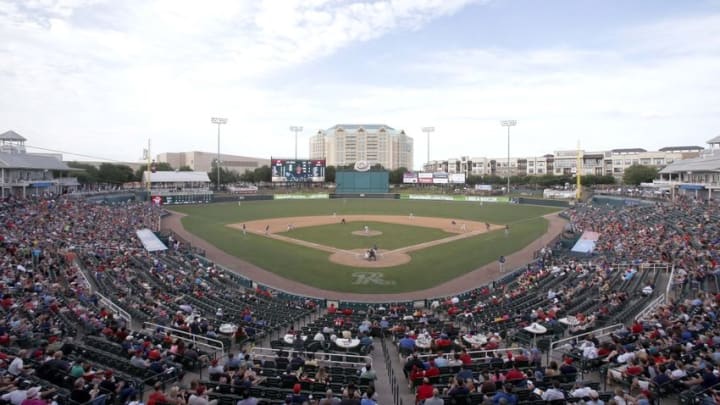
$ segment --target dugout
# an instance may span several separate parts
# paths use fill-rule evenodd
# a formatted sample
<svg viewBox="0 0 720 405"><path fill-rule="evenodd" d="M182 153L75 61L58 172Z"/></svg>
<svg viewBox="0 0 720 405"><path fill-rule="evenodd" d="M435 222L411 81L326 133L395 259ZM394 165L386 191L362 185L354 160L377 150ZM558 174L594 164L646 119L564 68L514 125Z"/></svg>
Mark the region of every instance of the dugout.
<svg viewBox="0 0 720 405"><path fill-rule="evenodd" d="M364 172L352 171L338 171L335 176L336 187L335 194L354 194L361 193L366 194L370 193L377 194L389 193L389 172L385 171L368 171Z"/></svg>

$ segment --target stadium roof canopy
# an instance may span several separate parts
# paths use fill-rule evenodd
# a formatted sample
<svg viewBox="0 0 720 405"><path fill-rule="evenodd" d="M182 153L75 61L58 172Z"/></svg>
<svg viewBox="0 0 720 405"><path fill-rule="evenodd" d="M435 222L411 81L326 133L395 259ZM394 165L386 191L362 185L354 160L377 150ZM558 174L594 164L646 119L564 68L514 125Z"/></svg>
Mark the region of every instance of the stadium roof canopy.
<svg viewBox="0 0 720 405"><path fill-rule="evenodd" d="M26 138L23 137L14 131L10 130L0 134L0 141L26 141Z"/></svg>
<svg viewBox="0 0 720 405"><path fill-rule="evenodd" d="M76 169L71 168L63 162L55 157L20 153L8 153L0 152L0 168L11 169L25 169L46 170L75 171Z"/></svg>
<svg viewBox="0 0 720 405"><path fill-rule="evenodd" d="M616 153L638 153L647 152L645 149L641 148L620 148L616 149L612 149L611 152Z"/></svg>
<svg viewBox="0 0 720 405"><path fill-rule="evenodd" d="M189 171L158 171L154 173L150 173L150 182L153 183L209 183L210 181L207 172ZM148 171L144 171L143 174L143 182L147 182Z"/></svg>
<svg viewBox="0 0 720 405"><path fill-rule="evenodd" d="M696 151L700 151L704 150L704 148L699 146L670 146L668 147L664 147L659 149L659 151L663 152L684 151L689 151L687 150Z"/></svg>
<svg viewBox="0 0 720 405"><path fill-rule="evenodd" d="M667 174L671 173L694 172L720 172L720 153L714 153L712 154L708 154L695 158L678 160L670 164L661 170L660 173Z"/></svg>

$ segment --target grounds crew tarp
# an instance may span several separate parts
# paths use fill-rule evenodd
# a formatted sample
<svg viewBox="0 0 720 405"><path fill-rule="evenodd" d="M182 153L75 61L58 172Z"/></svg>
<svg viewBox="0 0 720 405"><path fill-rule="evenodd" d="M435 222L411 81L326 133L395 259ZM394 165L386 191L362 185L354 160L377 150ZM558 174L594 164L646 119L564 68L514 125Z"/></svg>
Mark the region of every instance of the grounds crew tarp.
<svg viewBox="0 0 720 405"><path fill-rule="evenodd" d="M591 253L594 251L596 243L599 238L599 233L590 231L585 231L580 238L576 243L572 249L572 252L583 253Z"/></svg>
<svg viewBox="0 0 720 405"><path fill-rule="evenodd" d="M163 242L149 229L145 228L136 231L136 235L140 240L144 247L148 252L163 251L168 249Z"/></svg>

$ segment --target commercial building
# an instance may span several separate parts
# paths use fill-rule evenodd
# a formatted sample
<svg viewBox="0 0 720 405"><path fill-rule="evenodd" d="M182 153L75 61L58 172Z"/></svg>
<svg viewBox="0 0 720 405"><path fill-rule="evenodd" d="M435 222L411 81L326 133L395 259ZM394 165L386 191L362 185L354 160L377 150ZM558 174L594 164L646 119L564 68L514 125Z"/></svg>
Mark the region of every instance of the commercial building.
<svg viewBox="0 0 720 405"><path fill-rule="evenodd" d="M712 199L720 190L720 135L707 141L709 147L701 152L697 157L679 160L670 163L659 172L659 178L648 185L673 194L687 195L701 199Z"/></svg>
<svg viewBox="0 0 720 405"><path fill-rule="evenodd" d="M168 152L157 155L157 162L162 163L167 163L175 169L185 166L190 167L193 171L208 172L213 168L213 164L217 158L217 154L209 152L192 151L190 152ZM222 168L234 171L241 174L247 171L252 171L265 165L269 166L270 162L269 158L266 159L225 154L221 154L220 159Z"/></svg>
<svg viewBox="0 0 720 405"><path fill-rule="evenodd" d="M581 163L580 171L582 175L611 175L619 179L623 177L625 169L633 165L643 165L655 167L660 169L676 161L697 157L704 149L698 146L680 146L663 148L657 151L649 151L639 148L614 149L607 151L561 150L541 156L519 157L502 158L470 157L466 156L439 161L432 161L423 165L423 170L428 172L441 171L479 176L494 175L505 177L508 173L508 164L510 176L540 176L544 175L569 176L577 174L578 159Z"/></svg>
<svg viewBox="0 0 720 405"><path fill-rule="evenodd" d="M365 125L349 124L339 124L325 130L321 130L309 140L310 159L326 159L327 165L332 166L343 166L353 164L359 161L365 161L371 165L380 164L387 169L392 170L402 167L413 168L413 138L409 136L402 130L397 130L384 124L369 124Z"/></svg>
<svg viewBox="0 0 720 405"><path fill-rule="evenodd" d="M9 195L13 195L25 197L29 195L37 195L48 192L56 194L75 190L79 185L77 178L68 176L68 174L77 171L69 167L56 155L26 153L25 138L13 131L8 131L0 134L0 195L4 198Z"/></svg>

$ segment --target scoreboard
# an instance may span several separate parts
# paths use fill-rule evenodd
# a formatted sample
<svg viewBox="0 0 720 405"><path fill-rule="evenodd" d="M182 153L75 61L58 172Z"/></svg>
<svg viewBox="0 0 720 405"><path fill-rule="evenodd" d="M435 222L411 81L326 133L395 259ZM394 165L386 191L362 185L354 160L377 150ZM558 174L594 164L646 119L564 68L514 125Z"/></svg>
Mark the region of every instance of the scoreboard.
<svg viewBox="0 0 720 405"><path fill-rule="evenodd" d="M271 174L272 182L325 182L325 172L326 162L324 159L318 160L317 159L311 160L277 159L271 158Z"/></svg>

